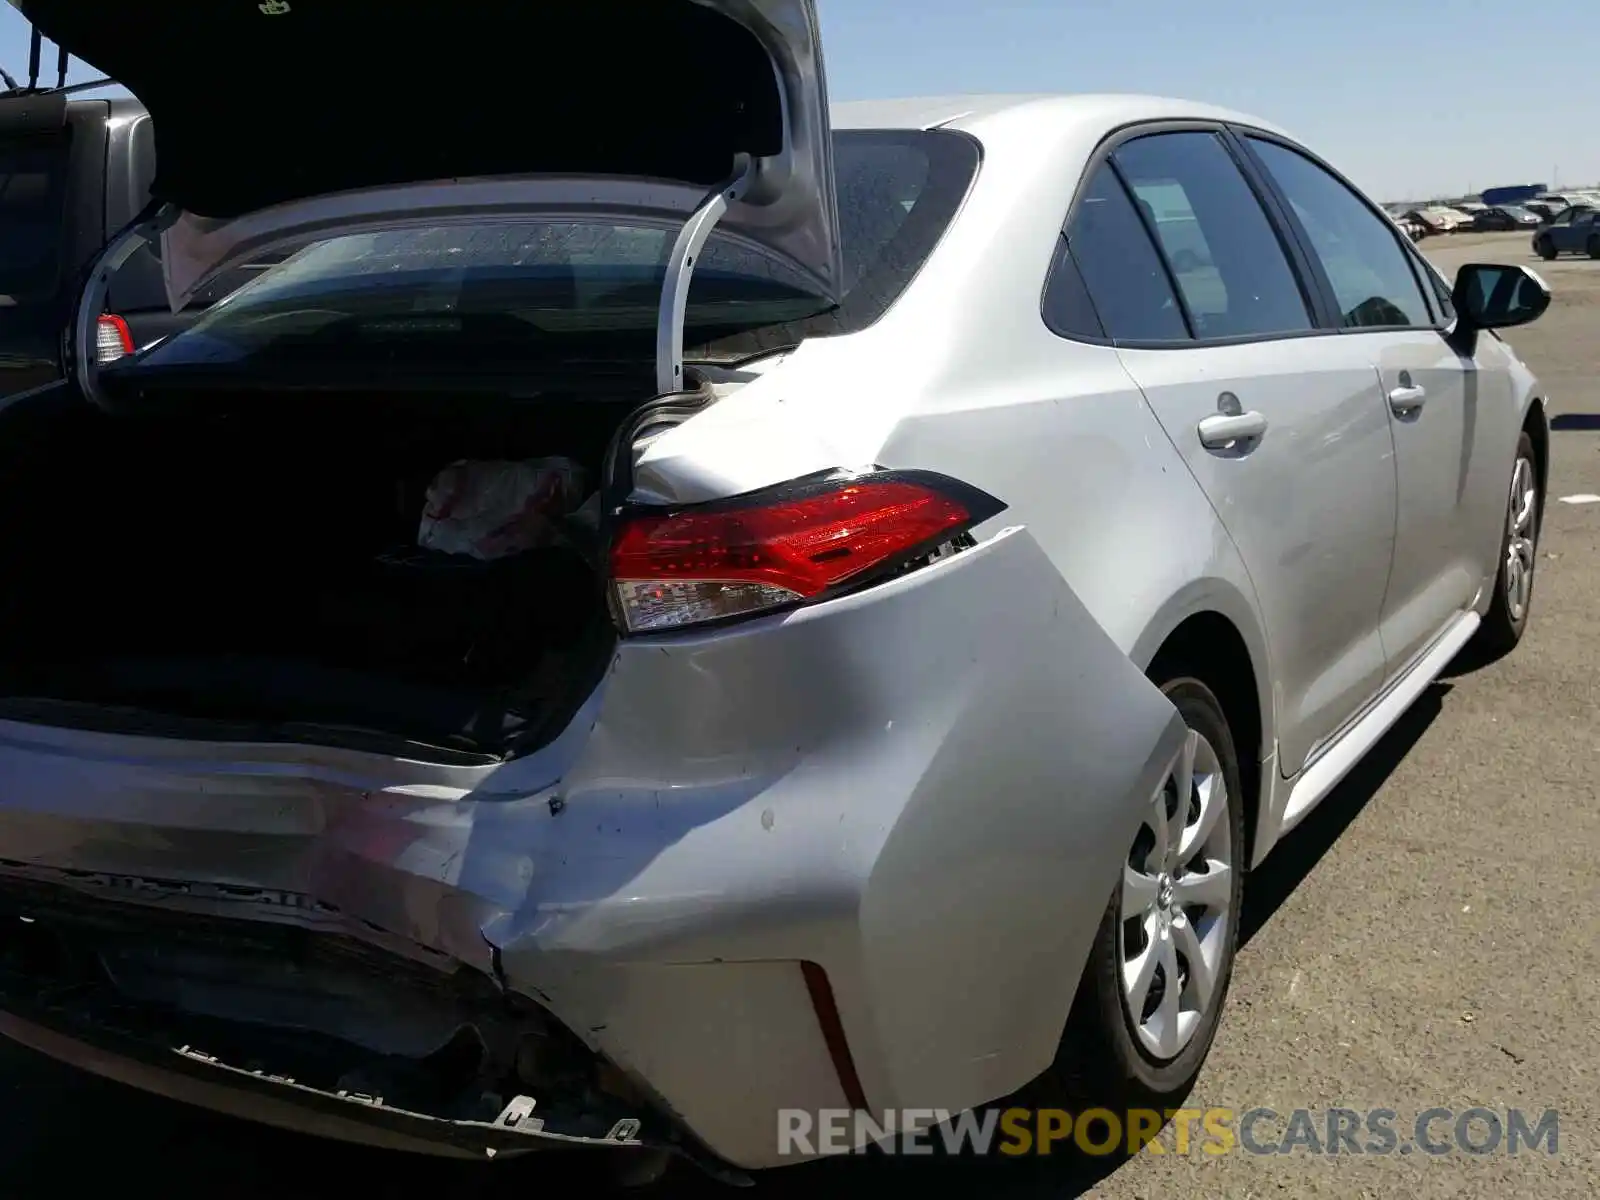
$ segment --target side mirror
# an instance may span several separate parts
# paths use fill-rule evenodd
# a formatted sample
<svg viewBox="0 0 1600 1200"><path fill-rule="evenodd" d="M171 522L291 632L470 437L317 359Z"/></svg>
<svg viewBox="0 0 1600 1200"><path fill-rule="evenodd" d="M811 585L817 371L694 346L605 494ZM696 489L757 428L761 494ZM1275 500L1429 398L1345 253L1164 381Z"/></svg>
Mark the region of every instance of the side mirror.
<svg viewBox="0 0 1600 1200"><path fill-rule="evenodd" d="M1539 276L1526 267L1501 264L1466 264L1458 271L1452 294L1452 302L1461 325L1469 329L1499 329L1527 324L1539 318L1548 308L1551 298L1550 289Z"/></svg>

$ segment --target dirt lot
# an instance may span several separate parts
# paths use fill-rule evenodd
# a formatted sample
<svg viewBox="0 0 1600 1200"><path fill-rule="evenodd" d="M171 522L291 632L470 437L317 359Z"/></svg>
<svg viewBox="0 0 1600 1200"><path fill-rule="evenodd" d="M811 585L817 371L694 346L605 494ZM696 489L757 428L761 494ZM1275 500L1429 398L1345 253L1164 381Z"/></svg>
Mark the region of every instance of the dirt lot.
<svg viewBox="0 0 1600 1200"><path fill-rule="evenodd" d="M1600 803L1600 691L1600 505L1549 505L1532 633L1510 660L1439 683L1355 775L1278 852L1249 895L1248 930L1220 1039L1192 1100L1195 1107L1396 1109L1402 1126L1428 1107L1560 1110L1559 1154L1344 1157L1143 1154L1130 1161L1057 1155L1046 1161L933 1164L918 1160L831 1162L781 1173L755 1189L767 1197L865 1200L895 1188L927 1186L990 1200L1188 1196L1582 1197L1600 1196L1600 987ZM391 1159L233 1124L76 1076L14 1049L0 1066L7 1121L0 1130L0 1191L15 1200L115 1188L160 1190L168 1199L525 1196L587 1182L563 1164L506 1164L488 1173ZM1538 266L1557 296L1545 319L1510 338L1547 383L1557 414L1551 498L1600 491L1600 262L1566 260ZM1448 275L1466 260L1527 261L1525 235L1461 236L1423 244ZM711 1197L722 1190L691 1176L667 1184L658 1197Z"/></svg>

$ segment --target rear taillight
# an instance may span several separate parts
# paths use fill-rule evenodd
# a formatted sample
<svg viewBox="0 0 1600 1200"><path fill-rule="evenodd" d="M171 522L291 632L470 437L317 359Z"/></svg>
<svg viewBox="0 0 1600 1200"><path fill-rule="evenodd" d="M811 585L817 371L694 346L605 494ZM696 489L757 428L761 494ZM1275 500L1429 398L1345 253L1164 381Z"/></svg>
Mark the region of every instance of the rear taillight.
<svg viewBox="0 0 1600 1200"><path fill-rule="evenodd" d="M625 633L655 632L746 616L831 597L847 589L864 586L968 543L968 531L1004 510L1005 505L988 494L944 476L922 471L874 471L813 477L730 500L660 513L625 513L610 554L610 576L618 619Z"/></svg>
<svg viewBox="0 0 1600 1200"><path fill-rule="evenodd" d="M103 315L98 318L96 356L98 364L103 365L113 362L133 353L135 349L129 327L123 318L113 315Z"/></svg>

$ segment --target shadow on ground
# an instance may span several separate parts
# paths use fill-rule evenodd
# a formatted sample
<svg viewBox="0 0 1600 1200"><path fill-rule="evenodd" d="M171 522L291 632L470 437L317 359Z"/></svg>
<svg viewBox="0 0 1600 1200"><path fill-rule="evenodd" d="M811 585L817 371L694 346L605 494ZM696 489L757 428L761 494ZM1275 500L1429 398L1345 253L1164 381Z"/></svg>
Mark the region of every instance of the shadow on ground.
<svg viewBox="0 0 1600 1200"><path fill-rule="evenodd" d="M1600 414L1592 413L1565 413L1551 418L1550 424L1553 431L1585 431L1600 430Z"/></svg>
<svg viewBox="0 0 1600 1200"><path fill-rule="evenodd" d="M1241 945L1246 945L1257 936L1315 866L1357 817L1438 716L1452 686L1446 682L1433 683L1333 791L1273 851L1259 869L1247 877L1245 909L1241 921ZM1452 666L1450 672L1467 673Z"/></svg>
<svg viewBox="0 0 1600 1200"><path fill-rule="evenodd" d="M168 1200L342 1200L355 1191L368 1200L426 1196L433 1200L492 1200L576 1189L594 1200L623 1195L652 1200L704 1200L741 1194L686 1168L676 1168L657 1188L617 1193L590 1155L547 1155L479 1167L349 1148L216 1117L71 1072L21 1049L0 1048L0 1075L7 1090L0 1144L8 1200L54 1200L67 1184L84 1194L152 1186ZM830 1200L879 1200L888 1190L925 1187L988 1200L1070 1200L1124 1165L1124 1155L1092 1156L1060 1146L1050 1157L977 1159L865 1157L812 1163L772 1173L742 1194L767 1200L825 1196ZM1241 937L1245 944L1257 936L1374 795L1436 717L1451 686L1434 684L1390 732L1249 880ZM1452 675L1472 668L1460 663Z"/></svg>

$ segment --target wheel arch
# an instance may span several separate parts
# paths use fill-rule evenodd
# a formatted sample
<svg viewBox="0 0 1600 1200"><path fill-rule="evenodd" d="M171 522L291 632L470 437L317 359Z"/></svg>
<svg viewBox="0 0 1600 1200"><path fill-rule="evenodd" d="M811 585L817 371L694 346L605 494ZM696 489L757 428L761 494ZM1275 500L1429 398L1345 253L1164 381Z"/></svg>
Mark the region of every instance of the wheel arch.
<svg viewBox="0 0 1600 1200"><path fill-rule="evenodd" d="M1548 488L1550 469L1550 429L1547 411L1543 397L1535 396L1530 403L1522 425L1522 431L1528 434L1533 445L1538 482L1539 503L1537 507L1537 521L1541 527L1548 501Z"/></svg>
<svg viewBox="0 0 1600 1200"><path fill-rule="evenodd" d="M1153 681L1177 673L1190 673L1207 685L1217 697L1235 740L1246 801L1245 823L1248 843L1243 861L1253 863L1262 813L1267 810L1265 791L1274 772L1268 768L1275 760L1275 701L1267 643L1245 598L1218 580L1207 586L1197 585L1188 596L1177 598L1139 641L1132 658Z"/></svg>

